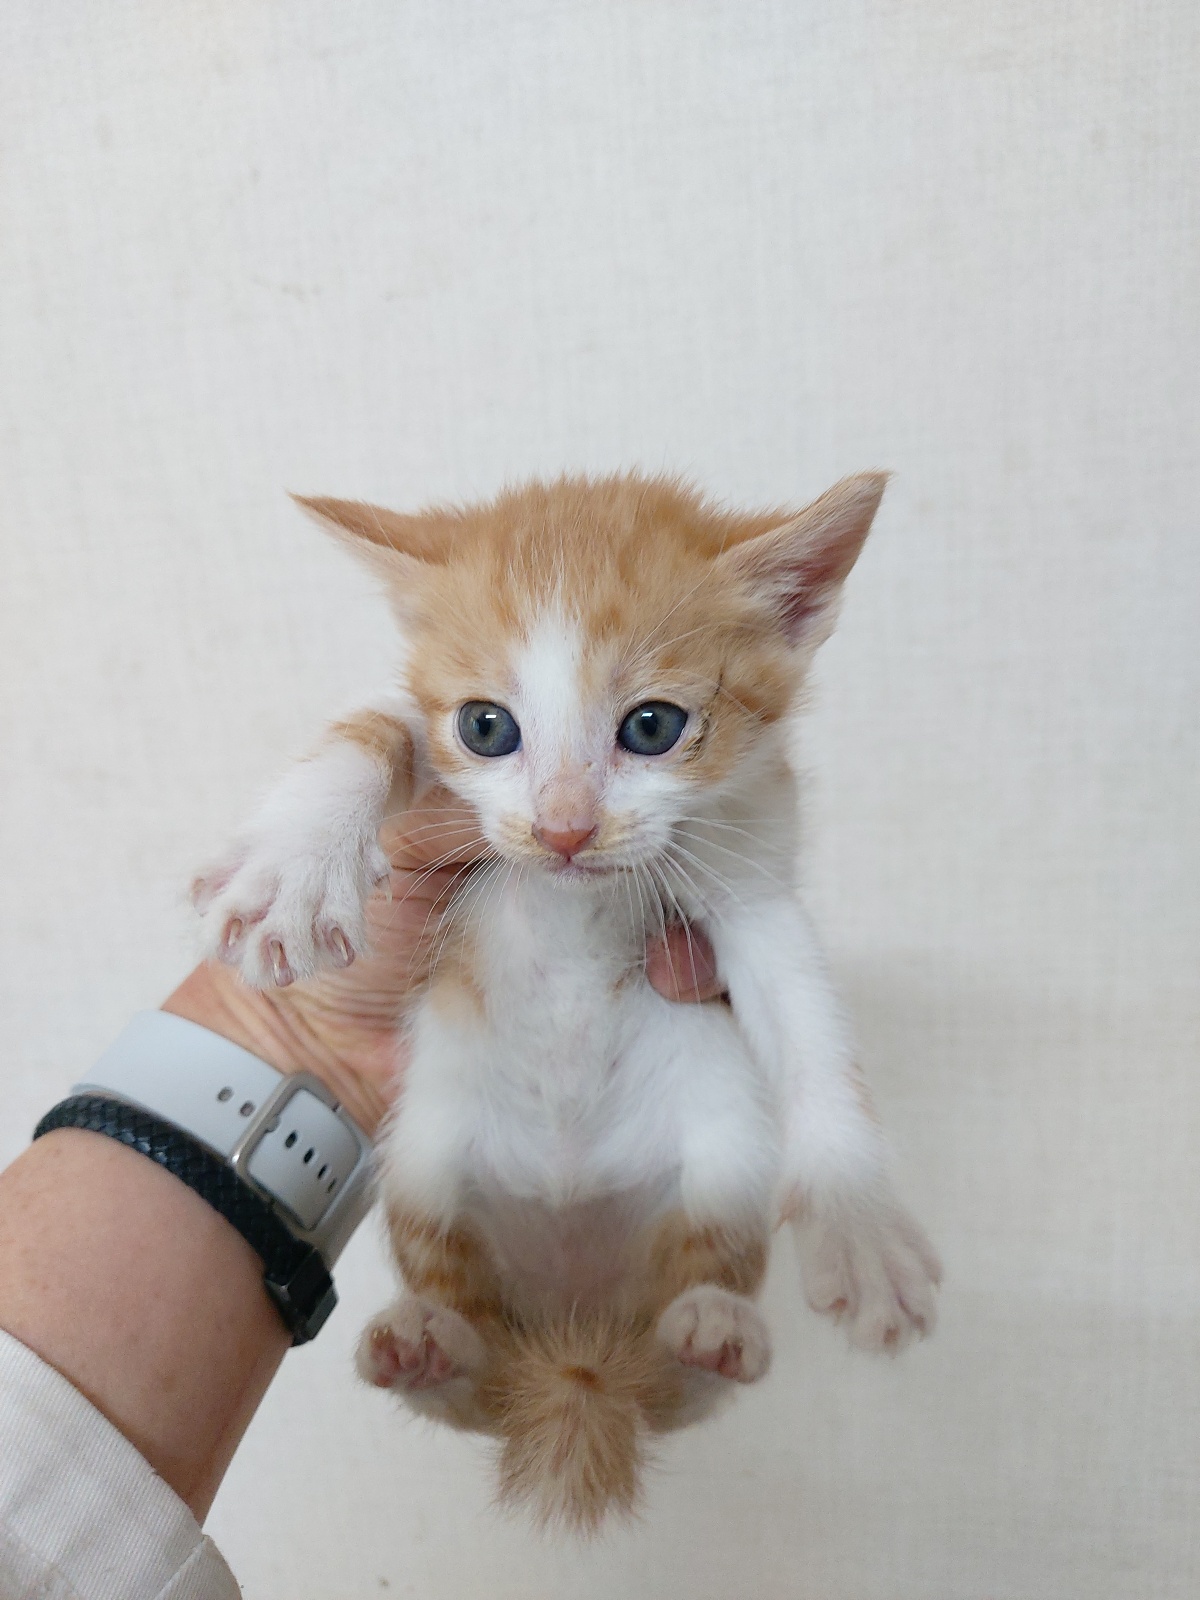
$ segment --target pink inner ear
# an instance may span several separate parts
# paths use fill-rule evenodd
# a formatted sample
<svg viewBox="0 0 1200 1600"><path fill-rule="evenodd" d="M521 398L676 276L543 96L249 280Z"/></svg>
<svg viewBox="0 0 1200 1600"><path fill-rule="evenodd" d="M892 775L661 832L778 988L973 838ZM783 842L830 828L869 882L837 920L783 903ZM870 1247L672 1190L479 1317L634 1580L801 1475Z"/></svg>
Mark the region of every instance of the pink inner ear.
<svg viewBox="0 0 1200 1600"><path fill-rule="evenodd" d="M744 575L768 590L779 610L785 633L791 643L797 643L815 618L829 611L842 584L862 549L886 482L886 475L871 473L844 480L787 523L737 546L729 555Z"/></svg>
<svg viewBox="0 0 1200 1600"><path fill-rule="evenodd" d="M789 644L797 644L815 619L828 610L836 600L842 582L861 546L864 535L819 543L801 530L789 528L765 535L742 548L741 572L772 601Z"/></svg>
<svg viewBox="0 0 1200 1600"><path fill-rule="evenodd" d="M792 574L793 582L783 594L781 602L781 618L786 636L791 644L797 642L804 632L806 625L832 602L836 595L836 585L828 582L814 584L802 568Z"/></svg>

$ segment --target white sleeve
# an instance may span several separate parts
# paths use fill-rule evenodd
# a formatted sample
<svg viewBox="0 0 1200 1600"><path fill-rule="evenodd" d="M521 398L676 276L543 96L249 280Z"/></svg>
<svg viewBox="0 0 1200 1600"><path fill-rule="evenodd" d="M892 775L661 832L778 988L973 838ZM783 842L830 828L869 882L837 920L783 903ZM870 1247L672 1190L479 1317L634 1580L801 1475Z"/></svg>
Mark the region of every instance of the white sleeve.
<svg viewBox="0 0 1200 1600"><path fill-rule="evenodd" d="M6 1600L239 1600L240 1590L225 1563L187 1507L116 1428L61 1375L15 1339L0 1330L0 1595Z"/></svg>

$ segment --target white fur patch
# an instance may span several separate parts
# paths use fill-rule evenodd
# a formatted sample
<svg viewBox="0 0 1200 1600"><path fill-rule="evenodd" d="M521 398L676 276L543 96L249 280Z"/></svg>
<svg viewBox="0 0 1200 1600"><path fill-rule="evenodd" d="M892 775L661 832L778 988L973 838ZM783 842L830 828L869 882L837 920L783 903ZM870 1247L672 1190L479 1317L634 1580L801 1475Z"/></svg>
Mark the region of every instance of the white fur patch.
<svg viewBox="0 0 1200 1600"><path fill-rule="evenodd" d="M263 988L312 976L321 966L342 965L365 949L364 904L375 884L388 874L388 861L376 840L390 785L390 771L378 757L345 740L337 740L309 759L296 765L270 794L229 851L199 878L193 895L205 919L205 954L235 964L248 984Z"/></svg>
<svg viewBox="0 0 1200 1600"><path fill-rule="evenodd" d="M539 617L524 644L514 652L513 664L517 682L521 724L527 762L534 787L553 779L559 769L584 757L587 741L588 721L582 699L580 680L583 645L579 624L560 611L550 611Z"/></svg>

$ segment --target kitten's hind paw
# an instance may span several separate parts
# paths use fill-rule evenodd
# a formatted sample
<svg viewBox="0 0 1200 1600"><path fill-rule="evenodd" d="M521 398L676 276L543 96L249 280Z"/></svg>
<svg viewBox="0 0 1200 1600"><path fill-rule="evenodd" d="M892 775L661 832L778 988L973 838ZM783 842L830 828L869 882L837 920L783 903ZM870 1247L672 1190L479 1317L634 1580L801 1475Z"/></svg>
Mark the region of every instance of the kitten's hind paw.
<svg viewBox="0 0 1200 1600"><path fill-rule="evenodd" d="M812 1308L846 1324L852 1345L871 1351L896 1353L915 1337L922 1338L932 1332L936 1318L935 1290L941 1279L941 1263L918 1224L899 1206L860 1208L846 1207L818 1213L802 1213L793 1221L806 1296Z"/></svg>
<svg viewBox="0 0 1200 1600"><path fill-rule="evenodd" d="M752 1302L712 1284L702 1284L682 1292L663 1312L656 1328L657 1338L668 1346L682 1364L707 1371L738 1382L751 1383L763 1376L769 1367L771 1354L769 1334L761 1314Z"/></svg>
<svg viewBox="0 0 1200 1600"><path fill-rule="evenodd" d="M379 1388L413 1391L435 1388L454 1378L471 1375L481 1370L485 1356L483 1341L467 1321L456 1312L414 1296L405 1296L374 1319L365 1329L358 1346L356 1365L361 1378Z"/></svg>

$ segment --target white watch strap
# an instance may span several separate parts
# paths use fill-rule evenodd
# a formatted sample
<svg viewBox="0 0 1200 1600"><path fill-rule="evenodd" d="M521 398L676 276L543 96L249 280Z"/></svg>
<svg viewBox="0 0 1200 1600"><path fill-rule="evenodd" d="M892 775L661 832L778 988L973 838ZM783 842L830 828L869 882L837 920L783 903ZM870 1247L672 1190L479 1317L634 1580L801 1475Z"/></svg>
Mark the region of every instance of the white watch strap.
<svg viewBox="0 0 1200 1600"><path fill-rule="evenodd" d="M110 1094L179 1127L230 1163L240 1175L281 1210L292 1232L314 1245L330 1267L370 1206L373 1154L370 1142L323 1084L306 1074L284 1075L245 1049L191 1021L164 1011L140 1012L72 1092Z"/></svg>

